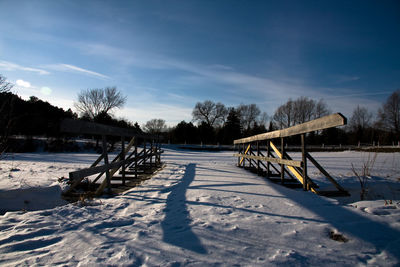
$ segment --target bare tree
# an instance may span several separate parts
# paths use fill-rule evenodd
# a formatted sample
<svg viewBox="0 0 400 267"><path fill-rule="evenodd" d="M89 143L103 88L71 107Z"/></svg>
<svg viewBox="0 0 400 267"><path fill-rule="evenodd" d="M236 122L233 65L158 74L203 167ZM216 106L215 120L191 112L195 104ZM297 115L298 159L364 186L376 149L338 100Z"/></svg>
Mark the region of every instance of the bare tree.
<svg viewBox="0 0 400 267"><path fill-rule="evenodd" d="M277 126L281 129L289 127L294 125L303 123L329 114L329 111L325 102L321 98L317 103L315 100L305 97L300 97L295 100L289 99L286 103L282 105L276 110L274 114L273 119Z"/></svg>
<svg viewBox="0 0 400 267"><path fill-rule="evenodd" d="M241 104L237 109L237 111L239 115L242 129L246 129L247 130L251 128L257 121L259 116L260 116L261 112L257 105L256 104L252 104L248 105Z"/></svg>
<svg viewBox="0 0 400 267"><path fill-rule="evenodd" d="M221 103L215 103L209 100L207 100L203 102L204 103L198 102L195 106L195 107L192 112L193 120L195 121L204 122L208 125L212 127L213 127L224 122L224 120L226 117L228 112L224 105Z"/></svg>
<svg viewBox="0 0 400 267"><path fill-rule="evenodd" d="M263 126L267 127L267 125L269 118L268 114L266 112L262 112L260 116L259 115L258 123L259 125L263 125Z"/></svg>
<svg viewBox="0 0 400 267"><path fill-rule="evenodd" d="M147 121L145 125L144 124L144 129L147 133L154 134L159 134L163 132L167 129L167 127L165 123L165 120L161 119L152 119L148 121Z"/></svg>
<svg viewBox="0 0 400 267"><path fill-rule="evenodd" d="M369 127L372 119L373 113L369 112L367 108L363 107L361 107L358 105L354 110L349 122L349 126L355 131L362 131Z"/></svg>
<svg viewBox="0 0 400 267"><path fill-rule="evenodd" d="M0 74L0 93L2 93L11 92L9 91L13 88L13 84L9 82L8 83L6 77L4 77L4 76Z"/></svg>
<svg viewBox="0 0 400 267"><path fill-rule="evenodd" d="M280 129L286 128L292 126L293 123L294 125L294 107L293 100L289 99L288 102L287 102L279 107L278 108L275 112L273 118L277 125Z"/></svg>
<svg viewBox="0 0 400 267"><path fill-rule="evenodd" d="M302 96L294 101L293 103L294 117L294 124L300 124L311 120L314 116L316 104L314 100Z"/></svg>
<svg viewBox="0 0 400 267"><path fill-rule="evenodd" d="M396 134L400 132L400 89L392 93L387 100L383 105L381 109L379 109L378 114L380 121L383 126L389 130L393 130Z"/></svg>
<svg viewBox="0 0 400 267"><path fill-rule="evenodd" d="M330 112L326 103L323 99L321 99L316 103L314 115L314 119L315 119L328 115Z"/></svg>
<svg viewBox="0 0 400 267"><path fill-rule="evenodd" d="M112 110L116 108L121 108L126 102L126 97L121 94L115 87L107 87L103 89L90 89L81 91L78 95L78 101L74 103L75 108L83 115L90 117L92 119L96 118L100 114L108 114Z"/></svg>

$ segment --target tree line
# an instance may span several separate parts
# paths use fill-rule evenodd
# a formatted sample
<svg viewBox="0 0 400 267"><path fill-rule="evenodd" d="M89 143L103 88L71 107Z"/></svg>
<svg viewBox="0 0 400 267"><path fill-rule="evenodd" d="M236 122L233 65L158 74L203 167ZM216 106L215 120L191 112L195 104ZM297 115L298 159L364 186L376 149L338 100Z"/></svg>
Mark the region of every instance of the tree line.
<svg viewBox="0 0 400 267"><path fill-rule="evenodd" d="M265 112L261 112L260 108L255 104L242 104L236 107L226 107L221 103L215 103L209 100L197 103L193 109L191 122L183 121L165 133L167 138L174 143L232 144L233 140L269 131L286 128L331 114L330 110L323 98L318 101L302 96L296 99L291 99L277 108L272 116L268 116ZM308 137L308 143L318 145L324 144L331 145L359 145L368 144L397 145L400 140L400 90L395 90L387 99L375 115L365 107L358 105L354 108L352 115L348 119L348 125L340 128L334 128L312 133ZM292 139L288 143L297 143L298 139Z"/></svg>
<svg viewBox="0 0 400 267"><path fill-rule="evenodd" d="M75 103L75 107L79 114L75 113L70 109L66 110L56 107L45 101L43 101L32 95L27 101L12 92L14 85L8 81L5 77L0 74L0 155L7 149L10 151L35 151L32 136L41 136L50 139L59 139L64 135L59 132L60 122L66 118L72 118L96 122L119 127L136 129L138 132L142 132L138 123L133 124L127 120L113 117L110 111L121 106L125 103L126 99L115 87L108 87L101 89L96 89L84 90L80 92ZM24 136L24 141L16 140L14 136ZM56 142L60 147L64 143Z"/></svg>
<svg viewBox="0 0 400 267"><path fill-rule="evenodd" d="M192 120L188 122L183 121L172 127L167 127L164 119L152 119L148 121L141 127L137 122L133 124L129 120L115 118L111 113L114 109L123 107L127 99L116 87L82 90L78 95L74 105L78 114L69 109L65 111L33 96L28 100L24 100L11 92L13 84L9 83L4 76L0 75L0 151L5 149L5 141L9 136L14 135L58 137L59 122L65 118L73 118L96 122L119 127L135 129L136 131L163 135L170 143L189 144L232 144L235 139L275 130L289 127L330 114L331 112L323 98L317 101L303 96L296 99L290 99L285 103L279 106L271 116L264 112L255 104L241 104L235 107L227 107L222 103L209 100L196 103L192 112ZM309 134L308 142L312 144L326 144L333 145L338 144L347 145L379 143L383 145L397 143L400 139L400 89L391 94L375 115L365 107L358 105L354 110L346 127L330 129Z"/></svg>

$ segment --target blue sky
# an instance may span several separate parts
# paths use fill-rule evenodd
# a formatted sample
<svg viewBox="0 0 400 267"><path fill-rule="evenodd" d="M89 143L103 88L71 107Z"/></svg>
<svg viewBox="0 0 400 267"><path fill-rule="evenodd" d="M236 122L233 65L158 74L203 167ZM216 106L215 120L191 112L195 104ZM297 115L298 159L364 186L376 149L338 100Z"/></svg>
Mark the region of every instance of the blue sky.
<svg viewBox="0 0 400 267"><path fill-rule="evenodd" d="M223 0L173 1L38 1L0 0L0 73L16 84L15 91L24 98L34 95L55 105L65 108L72 108L79 92L84 89L115 86L128 96L126 106L114 114L141 124L152 118L164 118L170 126L183 120L190 121L192 109L197 102L209 99L230 106L255 103L270 115L290 97L306 96L318 100L322 97L333 112L341 112L349 117L356 105L362 105L375 112L393 91L400 88L400 1L255 1Z"/></svg>

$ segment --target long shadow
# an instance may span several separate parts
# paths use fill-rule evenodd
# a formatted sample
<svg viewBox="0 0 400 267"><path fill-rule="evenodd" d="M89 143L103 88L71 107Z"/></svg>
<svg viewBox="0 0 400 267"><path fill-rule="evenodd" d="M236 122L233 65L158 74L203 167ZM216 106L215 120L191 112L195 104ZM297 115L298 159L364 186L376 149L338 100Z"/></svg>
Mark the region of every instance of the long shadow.
<svg viewBox="0 0 400 267"><path fill-rule="evenodd" d="M400 261L400 251L399 247L400 241L400 231L391 227L390 225L370 219L369 217L361 215L354 210L353 212L349 207L333 204L325 198L314 194L310 192L305 192L297 194L291 194L286 190L292 190L275 184L274 189L283 195L286 195L288 199L292 200L305 209L312 212L341 232L350 235L373 245L377 250L376 254L386 251L399 261Z"/></svg>
<svg viewBox="0 0 400 267"><path fill-rule="evenodd" d="M185 195L190 183L194 180L196 164L188 164L184 175L180 182L169 188L162 190L162 193L170 192L166 200L165 217L161 224L163 232L163 241L170 244L202 254L206 254L207 252L198 237L192 232L190 225L191 220L187 208Z"/></svg>

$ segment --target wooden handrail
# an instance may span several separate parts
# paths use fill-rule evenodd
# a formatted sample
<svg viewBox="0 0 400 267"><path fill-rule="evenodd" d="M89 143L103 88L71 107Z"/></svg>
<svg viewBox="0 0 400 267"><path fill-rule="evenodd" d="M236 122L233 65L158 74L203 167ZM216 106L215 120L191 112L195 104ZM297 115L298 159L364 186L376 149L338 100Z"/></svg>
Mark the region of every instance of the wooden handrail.
<svg viewBox="0 0 400 267"><path fill-rule="evenodd" d="M107 125L79 120L73 119L64 119L60 125L60 131L66 133L85 134L100 135L117 136L134 137L150 139L162 139L162 136L157 136L139 133L138 134L138 130L115 127Z"/></svg>
<svg viewBox="0 0 400 267"><path fill-rule="evenodd" d="M258 141L267 140L278 138L287 137L311 132L325 129L338 126L346 125L347 119L340 113L336 113L324 117L307 122L284 129L260 134L245 138L234 140L234 144L240 144Z"/></svg>

